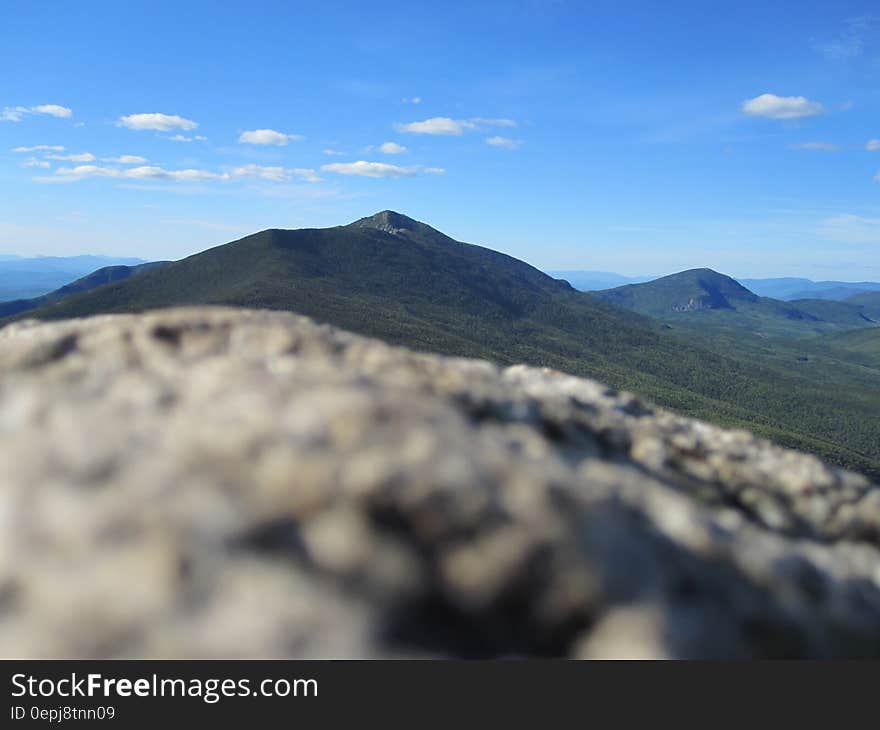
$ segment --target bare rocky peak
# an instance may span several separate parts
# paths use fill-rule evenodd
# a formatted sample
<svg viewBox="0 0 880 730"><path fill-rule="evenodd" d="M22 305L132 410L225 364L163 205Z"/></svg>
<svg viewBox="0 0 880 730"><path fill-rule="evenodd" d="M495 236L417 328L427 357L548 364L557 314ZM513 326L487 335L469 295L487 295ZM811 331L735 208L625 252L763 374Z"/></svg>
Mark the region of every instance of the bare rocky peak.
<svg viewBox="0 0 880 730"><path fill-rule="evenodd" d="M404 232L417 232L425 230L434 230L425 224L394 211L384 210L371 216L360 219L351 224L353 227L371 228L379 230L395 235Z"/></svg>
<svg viewBox="0 0 880 730"><path fill-rule="evenodd" d="M155 656L178 657L570 656L575 657L812 657L880 655L880 491L863 478L753 437L672 414L596 383L546 370L416 354L280 312L195 308L47 323L19 322L0 331L0 655L7 657Z"/></svg>

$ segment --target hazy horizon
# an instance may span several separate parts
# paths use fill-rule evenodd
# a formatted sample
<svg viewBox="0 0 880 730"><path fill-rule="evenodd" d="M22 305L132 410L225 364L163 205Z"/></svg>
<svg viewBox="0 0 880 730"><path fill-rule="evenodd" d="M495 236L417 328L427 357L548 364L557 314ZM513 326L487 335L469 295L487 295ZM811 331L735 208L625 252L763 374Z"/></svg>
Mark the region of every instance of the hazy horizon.
<svg viewBox="0 0 880 730"><path fill-rule="evenodd" d="M782 273L757 276L746 271L741 273L716 269L714 267L697 264L685 266L683 268L658 272L631 271L622 267L611 269L542 267L522 259L544 272L552 275L556 274L573 273L619 276L624 278L653 280L691 269L710 268L738 280L745 279L781 279L790 278L810 280L819 283L826 281L832 282L853 283L873 281L869 278L820 278ZM23 254L8 250L0 252L0 260L17 259L35 259L59 257L89 257L113 259L136 259L144 262L156 260L137 253L114 253L87 251L65 254L57 254L31 253ZM185 258L218 245L236 240L230 239L211 244L202 249L188 253L179 258ZM464 241L478 245L483 245L475 241ZM503 252L503 246L496 249ZM313 226L302 226L306 228Z"/></svg>
<svg viewBox="0 0 880 730"><path fill-rule="evenodd" d="M816 282L827 281L831 282L854 283L872 281L871 277L855 278L809 276L786 273L773 273L756 275L746 270L742 272L729 271L697 263L659 272L647 272L620 267L603 269L542 267L518 255L518 258L548 274L583 273L618 276L629 279L642 279L653 280L691 269L709 268L737 279L779 279L792 278L810 280ZM0 260L5 260L19 258L23 259L62 258L89 257L113 259L135 259L146 262L164 259L150 257L138 252L99 252L86 250L67 253L20 253L10 250L0 251ZM238 239L225 239L207 245L203 248L189 252L178 258L169 260L178 260ZM460 240L477 245L485 245L480 242L459 238ZM498 246L496 250L508 253L503 246ZM255 230L244 234L245 236L260 232ZM318 227L320 226L302 226L302 228Z"/></svg>

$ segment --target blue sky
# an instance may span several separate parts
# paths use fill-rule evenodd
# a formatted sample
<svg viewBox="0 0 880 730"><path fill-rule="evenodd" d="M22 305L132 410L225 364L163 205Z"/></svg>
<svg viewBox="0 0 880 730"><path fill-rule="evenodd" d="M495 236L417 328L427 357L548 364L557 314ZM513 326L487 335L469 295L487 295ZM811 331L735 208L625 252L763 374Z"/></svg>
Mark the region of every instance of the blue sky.
<svg viewBox="0 0 880 730"><path fill-rule="evenodd" d="M41 3L6 1L0 13L0 253L39 254L105 253L154 259L179 257L266 228L338 225L389 207L425 221L459 239L490 246L547 269L587 269L651 275L706 265L736 276L796 276L847 280L880 279L880 140L880 91L880 8L869 2L453 2L124 2Z"/></svg>

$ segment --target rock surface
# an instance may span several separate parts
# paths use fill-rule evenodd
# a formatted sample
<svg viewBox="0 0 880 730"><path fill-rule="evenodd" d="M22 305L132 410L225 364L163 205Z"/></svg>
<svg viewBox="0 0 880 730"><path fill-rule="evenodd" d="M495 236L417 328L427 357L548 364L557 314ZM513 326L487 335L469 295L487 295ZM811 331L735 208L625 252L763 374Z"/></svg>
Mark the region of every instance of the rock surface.
<svg viewBox="0 0 880 730"><path fill-rule="evenodd" d="M0 656L39 657L271 657L486 656L816 657L880 655L880 491L862 478L750 436L672 415L590 381L523 366L501 369L484 362L416 354L281 313L199 308L51 323L19 322L0 330Z"/></svg>

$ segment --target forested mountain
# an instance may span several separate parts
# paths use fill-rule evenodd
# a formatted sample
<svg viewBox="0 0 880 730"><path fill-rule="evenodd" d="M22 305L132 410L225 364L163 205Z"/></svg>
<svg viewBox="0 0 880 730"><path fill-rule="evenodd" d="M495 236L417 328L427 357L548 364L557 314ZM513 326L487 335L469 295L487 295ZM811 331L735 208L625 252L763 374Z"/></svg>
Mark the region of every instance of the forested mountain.
<svg viewBox="0 0 880 730"><path fill-rule="evenodd" d="M124 280L128 278L165 265L170 262L149 262L131 266L121 265L103 267L84 276L49 293L29 299L18 299L4 302L0 302L0 317L5 317L17 314L56 303L74 294L92 290L107 283Z"/></svg>
<svg viewBox="0 0 880 730"><path fill-rule="evenodd" d="M26 257L6 255L0 257L0 302L37 297L50 292L92 272L100 268L111 266L133 266L144 262L140 259L87 255Z"/></svg>
<svg viewBox="0 0 880 730"><path fill-rule="evenodd" d="M622 286L597 292L596 295L617 306L671 322L698 327L738 327L752 331L776 335L808 335L876 325L880 320L875 321L860 304L851 301L841 302L819 299L785 301L757 295L732 278L709 269L693 269L660 278L650 282Z"/></svg>

